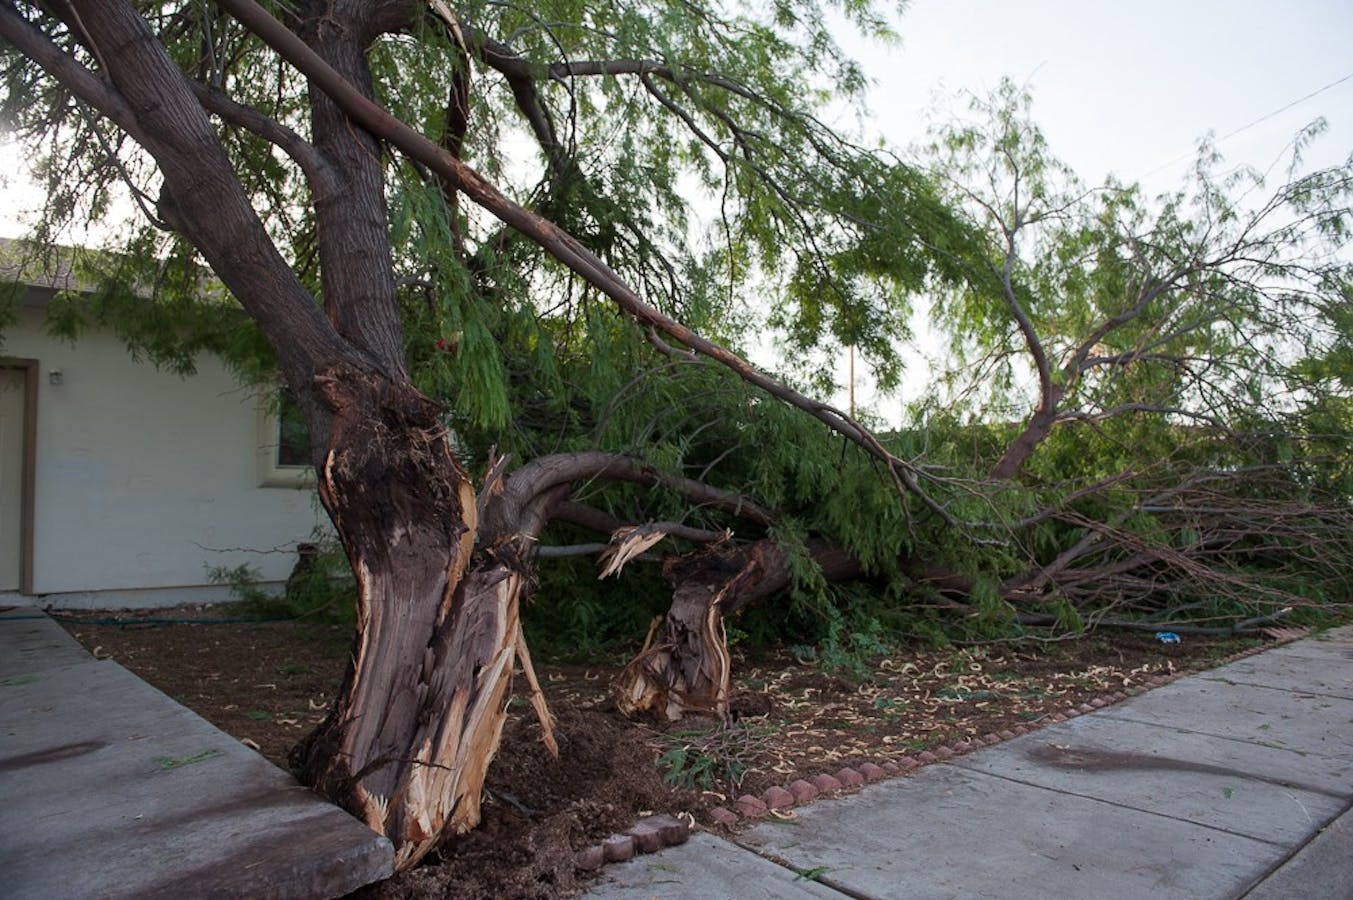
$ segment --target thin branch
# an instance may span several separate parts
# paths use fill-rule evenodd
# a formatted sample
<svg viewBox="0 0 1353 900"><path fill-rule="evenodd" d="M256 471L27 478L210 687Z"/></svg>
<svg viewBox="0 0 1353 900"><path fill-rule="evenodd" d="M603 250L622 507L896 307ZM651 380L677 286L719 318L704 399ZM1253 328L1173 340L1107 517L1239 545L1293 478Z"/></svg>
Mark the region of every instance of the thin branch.
<svg viewBox="0 0 1353 900"><path fill-rule="evenodd" d="M235 101L219 88L188 79L187 83L203 107L228 123L243 128L283 150L300 167L317 199L333 195L338 188L335 175L328 163L311 144L293 130L259 111Z"/></svg>

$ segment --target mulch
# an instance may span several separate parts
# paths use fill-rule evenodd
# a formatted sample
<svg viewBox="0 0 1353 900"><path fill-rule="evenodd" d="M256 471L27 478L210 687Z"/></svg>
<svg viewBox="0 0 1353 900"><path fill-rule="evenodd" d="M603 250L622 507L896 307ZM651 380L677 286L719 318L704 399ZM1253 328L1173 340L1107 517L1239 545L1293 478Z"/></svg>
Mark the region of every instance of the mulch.
<svg viewBox="0 0 1353 900"><path fill-rule="evenodd" d="M592 875L576 866L577 854L649 814L668 813L705 828L720 829L717 810L738 810L738 798L760 797L772 788L846 769L907 768L1004 734L1026 730L1173 675L1211 667L1226 657L1263 643L1258 639L1191 639L1164 645L1149 634L1117 634L1037 644L938 648L914 645L874 661L868 679L855 681L783 652L734 655L736 678L732 723L692 720L670 723L627 721L615 711L608 689L620 666L536 663L544 691L556 718L561 757L553 759L540 742L539 726L523 697L512 699L501 748L488 774L481 827L436 851L417 869L359 893L364 898L484 897L553 898L577 895ZM219 623L220 609L185 609L142 613L99 613L66 618L62 624L96 656L113 659L284 768L289 750L319 722L340 685L350 643L347 627L294 621Z"/></svg>

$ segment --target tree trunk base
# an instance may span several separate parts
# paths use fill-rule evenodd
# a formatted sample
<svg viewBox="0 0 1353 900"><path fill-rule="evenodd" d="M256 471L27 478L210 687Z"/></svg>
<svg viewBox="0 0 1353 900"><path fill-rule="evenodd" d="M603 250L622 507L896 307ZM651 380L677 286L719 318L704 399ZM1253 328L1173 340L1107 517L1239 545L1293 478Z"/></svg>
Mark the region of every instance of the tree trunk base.
<svg viewBox="0 0 1353 900"><path fill-rule="evenodd" d="M532 685L532 701L548 730L549 715L534 679L519 622L520 603L532 580L533 536L517 526L484 534L475 497L466 474L450 453L434 406L413 392L379 381L365 383L351 377L330 382L331 404L338 414L318 488L346 549L358 586L357 623L350 666L342 689L327 717L297 755L299 778L392 841L397 871L409 869L445 837L464 833L479 824L482 784L502 734L515 660L520 659Z"/></svg>
<svg viewBox="0 0 1353 900"><path fill-rule="evenodd" d="M613 689L619 711L626 715L644 715L675 722L689 713L728 719L731 669L723 617L748 602L765 580L767 549L774 546L764 541L749 545L716 544L690 557L670 559L664 567L664 576L674 588L672 606L663 620L656 621L643 650L624 668Z"/></svg>
<svg viewBox="0 0 1353 900"><path fill-rule="evenodd" d="M725 618L750 604L784 590L790 584L789 554L772 540L766 539L743 545L715 544L689 557L671 559L664 567L664 576L674 588L672 606L665 617L656 621L643 650L626 666L613 687L617 707L624 715L645 715L676 722L688 714L713 716L727 721L730 707L731 663L726 641ZM813 538L805 546L827 580L857 577L863 572L859 561L845 551Z"/></svg>

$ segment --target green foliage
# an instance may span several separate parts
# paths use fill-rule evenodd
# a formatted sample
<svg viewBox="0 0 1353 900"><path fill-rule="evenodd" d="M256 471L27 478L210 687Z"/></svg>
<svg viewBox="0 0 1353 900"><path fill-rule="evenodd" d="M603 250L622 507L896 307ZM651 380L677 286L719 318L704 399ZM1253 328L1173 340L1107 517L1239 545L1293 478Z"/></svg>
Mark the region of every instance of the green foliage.
<svg viewBox="0 0 1353 900"><path fill-rule="evenodd" d="M1088 189L1059 160L1029 116L1030 98L1009 82L936 131L914 160L902 161L823 125L824 113L858 102L864 78L828 32L829 10L887 40L884 17L871 3L659 4L548 0L530 7L474 3L455 10L472 49L501 44L471 61L466 133L452 134L448 101L468 67L458 40L429 16L375 40L368 57L373 92L398 117L447 144L516 200L566 229L651 302L696 331L738 348L769 326L784 340L786 382L825 394L837 387L823 357L855 346L884 390L899 384L911 313L922 310L945 344L946 363L901 429L881 437L926 495L903 490L862 451L714 365L656 341L590 286L407 160L383 160L390 248L407 367L417 387L443 404L467 464L478 468L492 449L519 459L594 447L629 453L664 472L696 479L774 510L776 525L766 529L650 486L586 483L573 495L625 522L668 520L775 541L790 554L789 598L736 620L748 643L787 641L841 674L857 677L895 641L1012 638L1039 624L1074 633L1111 615L1247 618L1286 604L1347 603L1352 569L1353 307L1348 252L1350 168L1297 174L1275 189L1244 168L1228 173L1205 145L1189 185L1161 198L1115 181ZM114 327L135 356L186 376L203 352L223 356L250 384L270 377L274 355L182 237L159 227L172 217L150 158L8 47L0 49L0 119L30 153L49 192L38 244L51 249L71 222L108 219L119 195L138 205L140 220L118 228L107 252L76 254L76 271L94 292L58 295L47 309L51 332L74 341L91 326ZM306 83L228 16L208 4L142 5L181 70L305 137L310 130ZM532 638L567 656L636 644L669 593L653 566L633 565L617 580L597 583L590 560L546 560L524 622ZM299 165L248 130L217 122L241 183L297 277L323 304L314 198ZM288 615L347 610L341 556L328 552L278 602L259 597L246 570L216 573L254 603ZM847 550L865 571L859 586L830 585L812 558L816 540ZM82 62L92 62L65 25L36 5L21 13ZM554 526L543 541L571 544L594 537ZM1006 478L992 475L1024 438L1026 450Z"/></svg>
<svg viewBox="0 0 1353 900"><path fill-rule="evenodd" d="M847 614L835 606L826 606L824 610L826 621L825 632L815 645L794 645L789 650L802 660L816 662L823 670L859 682L866 681L872 676L875 662L894 648L893 637L887 634L882 620L864 614L858 609Z"/></svg>
<svg viewBox="0 0 1353 900"><path fill-rule="evenodd" d="M1062 633L1079 634L1084 632L1086 627L1084 619L1074 605L1062 598L1055 598L1051 606L1055 627Z"/></svg>
<svg viewBox="0 0 1353 900"><path fill-rule="evenodd" d="M184 377L196 374L199 359L206 353L223 359L245 384L258 384L271 377L276 361L254 323L225 294L196 259L192 248L181 240L163 238L150 229L140 229L131 242L116 253L73 248L52 248L49 254L37 248L19 266L30 275L69 267L73 279L90 288L58 290L46 305L46 324L49 335L74 343L92 327L107 328L123 340L131 357Z"/></svg>
<svg viewBox="0 0 1353 900"><path fill-rule="evenodd" d="M620 577L598 581L595 563L589 556L542 560L539 567L539 585L522 611L523 623L530 645L545 657L567 662L585 662L602 658L620 660L627 659L642 642L653 619L666 611L671 597L654 566L630 565Z"/></svg>
<svg viewBox="0 0 1353 900"><path fill-rule="evenodd" d="M749 762L758 746L768 738L768 727L734 724L669 732L661 737L665 748L658 760L658 767L669 784L691 789L736 791L749 769Z"/></svg>
<svg viewBox="0 0 1353 900"><path fill-rule="evenodd" d="M316 552L311 563L298 565L287 582L282 596L273 600L280 603L277 614L287 618L303 618L311 622L328 622L351 623L355 617L357 591L354 577L341 548L333 538L326 538L315 545Z"/></svg>
<svg viewBox="0 0 1353 900"><path fill-rule="evenodd" d="M227 585L240 602L247 604L258 602L265 602L270 598L256 585L262 581L262 574L256 567L246 564L241 564L232 567L220 566L208 567L207 572L208 581L215 584Z"/></svg>
<svg viewBox="0 0 1353 900"><path fill-rule="evenodd" d="M740 781L745 767L735 762L725 764L717 756L701 753L694 753L686 746L677 746L666 751L659 758L657 764L666 783L689 789L712 789L717 780L725 778L735 783Z"/></svg>
<svg viewBox="0 0 1353 900"><path fill-rule="evenodd" d="M1012 605L1001 597L999 584L989 576L979 576L975 580L969 596L976 613L969 621L976 632L990 636L1007 636L1016 626L1016 611Z"/></svg>
<svg viewBox="0 0 1353 900"><path fill-rule="evenodd" d="M1349 386L1340 376L1349 334L1346 247L1353 187L1349 166L1297 175L1275 189L1244 167L1222 174L1213 148L1203 145L1192 181L1175 194L1147 199L1138 188L1111 182L1089 191L1055 157L1028 115L1029 97L1007 82L991 98L972 101L973 120L942 124L929 147L943 191L985 241L959 247L961 279L936 293L933 315L948 337L953 366L923 405L925 458L962 495L945 501L965 528L955 541L930 533L926 557L970 578L963 629L978 637L1020 632L1024 620L1075 633L1113 616L1148 615L1235 623L1289 605L1347 603L1350 589ZM1008 481L990 477L1021 436L1026 443Z"/></svg>

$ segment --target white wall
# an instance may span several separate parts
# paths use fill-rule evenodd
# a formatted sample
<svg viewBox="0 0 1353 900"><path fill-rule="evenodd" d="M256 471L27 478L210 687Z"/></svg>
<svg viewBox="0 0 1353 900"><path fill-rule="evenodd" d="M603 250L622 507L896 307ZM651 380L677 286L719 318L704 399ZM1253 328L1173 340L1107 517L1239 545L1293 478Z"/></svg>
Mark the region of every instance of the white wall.
<svg viewBox="0 0 1353 900"><path fill-rule="evenodd" d="M35 490L34 591L43 605L90 606L98 601L89 592L124 592L104 595L106 605L159 605L225 598L219 589L160 591L208 585L207 567L250 564L268 580L285 580L295 560L294 544L309 539L318 523L328 523L309 489L259 486L259 429L255 393L239 387L218 359L204 356L198 360L198 375L185 379L134 361L112 333L86 333L74 344L46 336L41 309L21 309L18 323L5 331L3 355L39 359ZM61 371L61 384L49 383L52 371Z"/></svg>

